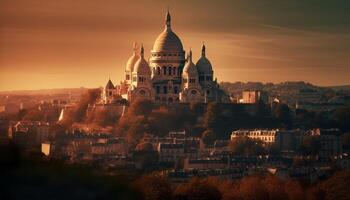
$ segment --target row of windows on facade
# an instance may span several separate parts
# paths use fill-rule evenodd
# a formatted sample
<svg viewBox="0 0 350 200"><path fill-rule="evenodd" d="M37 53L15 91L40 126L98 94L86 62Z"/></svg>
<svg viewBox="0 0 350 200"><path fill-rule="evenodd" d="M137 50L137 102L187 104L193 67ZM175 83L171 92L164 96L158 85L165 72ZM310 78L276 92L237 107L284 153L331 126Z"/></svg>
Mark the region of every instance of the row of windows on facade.
<svg viewBox="0 0 350 200"><path fill-rule="evenodd" d="M159 98L161 97L156 97L156 102L160 103L161 102L165 102L163 103L167 102L170 103L174 102L174 99L170 97L168 99L165 97ZM175 98L175 102L179 102L180 101L179 98Z"/></svg>
<svg viewBox="0 0 350 200"><path fill-rule="evenodd" d="M147 79L145 77L139 76L138 78L138 82L145 82ZM137 80L137 76L133 76L133 80L131 81L136 82ZM127 81L128 80L130 80L128 78L131 78L127 76Z"/></svg>
<svg viewBox="0 0 350 200"><path fill-rule="evenodd" d="M162 67L163 75L169 75L169 76L173 75L177 75L181 74L181 71L180 67L177 71L176 67L168 67L168 71L167 68L164 66ZM203 80L210 81L212 80L212 76L199 76L199 81L205 81ZM154 68L156 69L156 73L157 75L161 75L161 71L160 67L156 67L158 68ZM130 76L128 73L126 76L126 80L130 80Z"/></svg>
<svg viewBox="0 0 350 200"><path fill-rule="evenodd" d="M183 56L183 54L158 54L155 53L151 55L155 57L158 56Z"/></svg>
<svg viewBox="0 0 350 200"><path fill-rule="evenodd" d="M167 67L163 66L162 69L163 75L179 75L181 74L181 70L180 68L176 69L176 67L168 67L168 69L167 71ZM161 69L160 67L157 67L153 69L155 70L157 75L161 75Z"/></svg>
<svg viewBox="0 0 350 200"><path fill-rule="evenodd" d="M210 81L212 80L212 76L199 76L199 81L205 81L203 80Z"/></svg>
<svg viewBox="0 0 350 200"><path fill-rule="evenodd" d="M196 79L190 78L189 81L189 83L196 83ZM183 83L187 83L187 79L183 79Z"/></svg>
<svg viewBox="0 0 350 200"><path fill-rule="evenodd" d="M168 92L168 91L172 89L172 87L164 86L162 88L163 89L161 93L161 87L162 86L156 86L156 90L157 94L162 94L160 93L167 94ZM177 94L179 93L178 88L179 87L175 86L173 92L175 93L173 94Z"/></svg>

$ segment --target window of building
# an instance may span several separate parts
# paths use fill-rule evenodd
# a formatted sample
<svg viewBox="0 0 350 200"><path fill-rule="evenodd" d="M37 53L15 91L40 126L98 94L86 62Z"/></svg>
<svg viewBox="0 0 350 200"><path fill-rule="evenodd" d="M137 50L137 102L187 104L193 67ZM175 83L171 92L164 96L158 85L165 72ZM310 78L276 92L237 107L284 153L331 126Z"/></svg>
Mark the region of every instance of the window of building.
<svg viewBox="0 0 350 200"><path fill-rule="evenodd" d="M157 69L157 75L160 75L161 72L160 67L157 67L156 71Z"/></svg>
<svg viewBox="0 0 350 200"><path fill-rule="evenodd" d="M140 90L140 92L138 92L142 95L146 95L144 94L146 93L145 90Z"/></svg>
<svg viewBox="0 0 350 200"><path fill-rule="evenodd" d="M173 71L173 75L176 75L176 68L174 66Z"/></svg>
<svg viewBox="0 0 350 200"><path fill-rule="evenodd" d="M174 93L177 94L178 94L178 87L176 85L174 88Z"/></svg>
<svg viewBox="0 0 350 200"><path fill-rule="evenodd" d="M130 80L130 75L128 73L126 76L126 80Z"/></svg>
<svg viewBox="0 0 350 200"><path fill-rule="evenodd" d="M170 77L172 70L172 68L170 67L168 67L168 74Z"/></svg>
<svg viewBox="0 0 350 200"><path fill-rule="evenodd" d="M166 75L166 67L164 65L162 68L163 70L163 74Z"/></svg>
<svg viewBox="0 0 350 200"><path fill-rule="evenodd" d="M157 94L160 94L160 86L156 86L156 90Z"/></svg>
<svg viewBox="0 0 350 200"><path fill-rule="evenodd" d="M167 94L168 90L167 92L167 86L163 86L163 93L166 94Z"/></svg>
<svg viewBox="0 0 350 200"><path fill-rule="evenodd" d="M200 76L199 79L199 81L204 81L204 76Z"/></svg>

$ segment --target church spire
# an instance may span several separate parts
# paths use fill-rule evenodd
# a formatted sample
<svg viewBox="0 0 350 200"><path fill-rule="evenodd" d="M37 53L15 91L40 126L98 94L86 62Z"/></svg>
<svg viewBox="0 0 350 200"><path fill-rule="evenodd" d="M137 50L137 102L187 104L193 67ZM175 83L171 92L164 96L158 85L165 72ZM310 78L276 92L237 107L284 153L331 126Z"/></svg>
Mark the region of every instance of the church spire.
<svg viewBox="0 0 350 200"><path fill-rule="evenodd" d="M141 48L141 57L144 58L144 48L142 43Z"/></svg>
<svg viewBox="0 0 350 200"><path fill-rule="evenodd" d="M206 48L204 42L204 40L202 43L202 57L205 57L206 55L206 51L205 53L206 49Z"/></svg>
<svg viewBox="0 0 350 200"><path fill-rule="evenodd" d="M166 18L166 29L169 30L171 29L171 18L169 10L169 6L167 9Z"/></svg>
<svg viewBox="0 0 350 200"><path fill-rule="evenodd" d="M192 60L192 51L190 47L189 56L189 61L191 64Z"/></svg>
<svg viewBox="0 0 350 200"><path fill-rule="evenodd" d="M133 42L133 53L136 54L137 52L137 43L135 42Z"/></svg>

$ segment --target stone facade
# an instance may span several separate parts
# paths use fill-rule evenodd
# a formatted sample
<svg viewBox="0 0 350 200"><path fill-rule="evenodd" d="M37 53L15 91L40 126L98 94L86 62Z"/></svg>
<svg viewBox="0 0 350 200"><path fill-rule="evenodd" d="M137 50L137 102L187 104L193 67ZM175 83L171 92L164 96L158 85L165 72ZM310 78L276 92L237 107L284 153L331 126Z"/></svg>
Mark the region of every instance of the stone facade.
<svg viewBox="0 0 350 200"><path fill-rule="evenodd" d="M139 98L144 98L160 104L170 104L180 102L184 103L199 102L208 102L212 101L219 102L223 102L228 101L228 97L219 87L217 81L213 79L214 73L212 66L206 55L206 48L203 43L201 56L195 65L193 62L191 49L186 57L181 40L173 31L171 25L171 17L169 11L166 14L166 19L165 28L157 38L153 46L149 61L145 60L144 49L143 44L139 52L134 44L134 50L126 65L124 79L119 86L114 86L110 79L102 92L102 103L113 103L113 99L122 97L130 101Z"/></svg>

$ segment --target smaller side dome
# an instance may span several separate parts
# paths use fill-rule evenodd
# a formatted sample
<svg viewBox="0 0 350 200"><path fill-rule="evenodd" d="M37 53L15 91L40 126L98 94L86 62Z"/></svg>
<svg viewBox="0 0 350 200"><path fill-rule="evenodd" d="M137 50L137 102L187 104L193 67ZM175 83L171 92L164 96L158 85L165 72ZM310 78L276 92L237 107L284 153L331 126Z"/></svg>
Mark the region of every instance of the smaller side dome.
<svg viewBox="0 0 350 200"><path fill-rule="evenodd" d="M196 67L194 63L192 61L192 51L190 50L187 60L187 62L184 67L183 71L183 75L186 76L192 77L196 77L198 76L198 72Z"/></svg>
<svg viewBox="0 0 350 200"><path fill-rule="evenodd" d="M133 52L132 56L128 59L126 66L126 71L129 72L133 72L133 69L135 64L140 57L141 56L137 55L137 45L138 44L134 43L133 48Z"/></svg>
<svg viewBox="0 0 350 200"><path fill-rule="evenodd" d="M150 67L149 66L147 62L144 58L144 49L142 45L141 50L141 56L135 64L134 67L133 73L140 75L150 75L151 73Z"/></svg>
<svg viewBox="0 0 350 200"><path fill-rule="evenodd" d="M206 57L205 53L206 49L204 44L203 43L202 49L202 53L201 58L197 61L196 65L198 69L198 73L201 74L211 74L213 73L212 66L210 62Z"/></svg>
<svg viewBox="0 0 350 200"><path fill-rule="evenodd" d="M114 85L110 79L109 80L106 85L105 88L106 89L115 89Z"/></svg>

